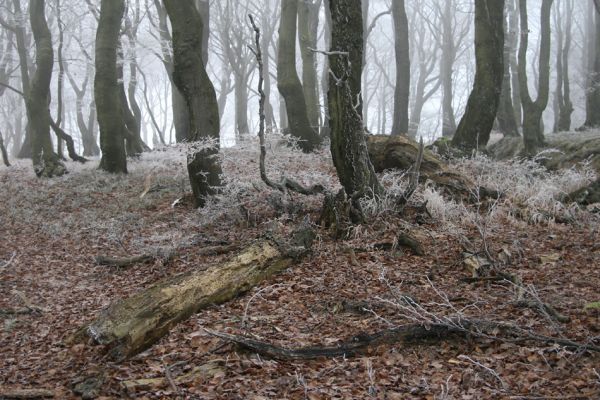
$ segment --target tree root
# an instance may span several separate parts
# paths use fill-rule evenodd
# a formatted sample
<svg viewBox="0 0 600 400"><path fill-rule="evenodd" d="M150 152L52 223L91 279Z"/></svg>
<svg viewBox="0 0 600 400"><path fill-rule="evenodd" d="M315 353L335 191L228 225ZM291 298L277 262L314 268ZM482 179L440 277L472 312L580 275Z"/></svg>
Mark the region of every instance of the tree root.
<svg viewBox="0 0 600 400"><path fill-rule="evenodd" d="M401 343L407 344L412 343L437 342L454 337L479 337L512 343L527 342L550 344L556 344L572 349L600 352L600 346L580 343L566 339L539 335L526 330L514 325L486 320L454 318L443 322L428 324L412 324L384 330L371 334L360 334L334 347L311 346L299 348L286 348L244 336L235 335L204 329L210 335L235 344L264 356L282 360L306 360L324 357L351 357L360 355L375 347ZM498 335L485 332L499 331Z"/></svg>

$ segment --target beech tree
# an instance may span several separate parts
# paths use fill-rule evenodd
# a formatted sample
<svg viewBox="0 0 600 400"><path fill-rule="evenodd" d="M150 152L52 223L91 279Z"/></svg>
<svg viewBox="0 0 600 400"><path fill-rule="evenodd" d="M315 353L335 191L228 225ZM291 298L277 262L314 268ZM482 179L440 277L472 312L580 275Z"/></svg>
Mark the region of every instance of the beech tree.
<svg viewBox="0 0 600 400"><path fill-rule="evenodd" d="M285 101L285 106L290 134L299 140L299 147L306 152L310 152L319 144L320 139L315 130L311 127L308 115L304 91L296 70L296 39L298 8L298 0L281 0L281 17L279 31L278 62L277 67L277 86Z"/></svg>
<svg viewBox="0 0 600 400"><path fill-rule="evenodd" d="M393 135L407 135L409 126L409 116L408 111L409 107L410 85L410 63L408 23L404 0L392 0L392 11L394 30L394 39L396 67L396 81L394 93L394 108L392 132Z"/></svg>
<svg viewBox="0 0 600 400"><path fill-rule="evenodd" d="M593 37L594 49L593 56L592 69L590 75L589 89L586 92L586 119L584 125L585 128L600 127L600 0L593 0L595 20L594 24L595 30Z"/></svg>
<svg viewBox="0 0 600 400"><path fill-rule="evenodd" d="M381 195L383 189L375 173L368 154L362 118L361 75L362 71L363 49L362 14L360 0L329 0L332 21L331 32L331 49L328 56L331 70L330 84L328 93L329 125L331 129L331 152L338 176L347 196L352 199L355 209L360 210L359 200L363 197ZM350 216L357 223L361 216L358 213Z"/></svg>
<svg viewBox="0 0 600 400"><path fill-rule="evenodd" d="M30 0L29 9L31 26L36 48L36 70L31 81L30 90L26 97L26 104L28 119L31 129L32 151L32 157L34 169L37 176L44 177L60 176L67 172L58 155L54 152L50 132L51 119L48 104L50 93L50 86L54 61L54 54L52 46L51 34L46 21L44 0Z"/></svg>
<svg viewBox="0 0 600 400"><path fill-rule="evenodd" d="M96 70L94 82L94 94L100 133L100 145L102 152L100 168L110 173L127 173L127 165L125 145L126 127L119 90L117 55L121 25L125 9L125 0L102 0L96 37L95 62Z"/></svg>
<svg viewBox="0 0 600 400"><path fill-rule="evenodd" d="M501 93L504 74L504 26L503 21L504 17L504 0L480 0L475 2L475 44L476 70L474 86L468 101L465 113L452 140L453 145L469 151L487 145L497 112Z"/></svg>
<svg viewBox="0 0 600 400"><path fill-rule="evenodd" d="M542 120L542 115L548 104L549 91L551 36L550 19L553 0L542 0L541 17L540 21L541 31L539 62L538 68L539 80L537 98L535 101L531 98L528 87L527 70L527 56L529 29L527 7L527 0L520 0L519 6L520 14L521 40L518 57L519 77L520 94L523 111L523 135L526 155L534 155L537 151L544 143L544 134L541 126Z"/></svg>
<svg viewBox="0 0 600 400"><path fill-rule="evenodd" d="M206 71L202 57L203 29L203 21L198 11L191 2L186 2L178 0L164 0L164 4L172 25L172 31L174 66L173 79L186 101L189 115L190 137L192 141L208 140L213 143L202 143L196 148L192 147L192 152L188 155L187 168L196 206L200 207L205 205L207 196L214 194L221 184L221 165L218 155L220 126L218 105L215 90Z"/></svg>

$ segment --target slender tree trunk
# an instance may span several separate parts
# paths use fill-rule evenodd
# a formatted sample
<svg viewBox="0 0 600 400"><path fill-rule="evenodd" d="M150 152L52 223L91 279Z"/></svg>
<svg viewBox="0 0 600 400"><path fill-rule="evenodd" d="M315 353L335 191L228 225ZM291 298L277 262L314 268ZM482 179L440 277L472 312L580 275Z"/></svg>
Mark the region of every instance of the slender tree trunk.
<svg viewBox="0 0 600 400"><path fill-rule="evenodd" d="M586 111L586 119L583 127L591 128L600 126L600 3L598 0L594 0L595 4L595 24L593 69L590 81L590 87L587 92Z"/></svg>
<svg viewBox="0 0 600 400"><path fill-rule="evenodd" d="M56 0L55 5L57 22L59 34L59 39L57 53L57 60L59 68L59 71L57 83L57 114L55 123L59 128L61 127L64 113L63 100L63 94L65 69L63 57L64 37L64 27L61 15L61 5L60 0ZM63 147L63 141L59 136L57 139L57 155L64 160Z"/></svg>
<svg viewBox="0 0 600 400"><path fill-rule="evenodd" d="M408 135L409 118L408 111L409 107L410 85L410 61L409 42L408 21L405 6L405 0L392 0L392 12L394 27L396 70L396 84L394 94L394 111L393 118L392 135Z"/></svg>
<svg viewBox="0 0 600 400"><path fill-rule="evenodd" d="M248 134L250 130L248 122L248 97L247 82L245 78L235 74L234 90L235 112L236 130L237 134L241 137Z"/></svg>
<svg viewBox="0 0 600 400"><path fill-rule="evenodd" d="M505 42L504 43L504 72L502 84L502 89L498 111L497 115L497 119L500 131L506 136L513 137L519 136L517 121L513 104L513 100L511 84L511 58L513 51L513 38L511 37L510 24L507 19L512 11L513 4L513 0L508 0L506 4L505 9L507 17L503 17Z"/></svg>
<svg viewBox="0 0 600 400"><path fill-rule="evenodd" d="M522 106L521 102L518 69L518 56L517 58L519 39L519 11L514 2L520 0L508 0L509 7L508 12L509 37L510 49L510 63L512 94L512 107L514 111L515 120L518 128L522 125Z"/></svg>
<svg viewBox="0 0 600 400"><path fill-rule="evenodd" d="M0 133L0 151L2 155L2 160L6 167L10 167L11 166L9 160L8 154L4 143L3 137L1 131Z"/></svg>
<svg viewBox="0 0 600 400"><path fill-rule="evenodd" d="M496 117L501 94L504 71L504 27L503 23L504 7L504 0L480 0L475 3L475 42L476 70L474 86L469 98L464 115L452 140L453 145L469 151L486 146Z"/></svg>
<svg viewBox="0 0 600 400"><path fill-rule="evenodd" d="M360 210L359 199L366 196L376 196L381 194L383 190L374 171L368 155L362 118L361 80L363 52L362 16L360 0L330 0L330 7L332 19L332 39L331 52L329 59L331 70L337 81L330 85L328 94L331 132L331 152L338 176L346 194L352 199L356 210ZM350 215L355 222L359 222L362 216L360 212Z"/></svg>
<svg viewBox="0 0 600 400"><path fill-rule="evenodd" d="M278 84L278 88L285 101L285 106L290 133L294 137L298 139L300 148L305 152L309 152L315 149L320 142L320 138L310 125L303 89L297 73L295 64L296 58L296 24L298 12L298 0L282 0L281 5L281 18L279 30L278 63L277 76Z"/></svg>
<svg viewBox="0 0 600 400"><path fill-rule="evenodd" d="M537 151L544 143L542 125L542 115L548 104L549 90L549 70L551 39L550 17L552 4L553 0L543 0L542 3L540 26L541 26L541 32L539 62L539 73L538 96L534 102L530 95L527 84L527 53L529 29L527 11L527 0L520 0L521 44L519 50L519 82L522 106L523 108L523 133L525 149L525 154L531 156L535 155Z"/></svg>
<svg viewBox="0 0 600 400"><path fill-rule="evenodd" d="M453 136L456 130L456 123L453 106L453 66L455 61L456 53L453 34L452 23L452 16L454 12L453 7L455 1L449 0L445 0L445 6L444 15L442 19L442 51L440 71L440 78L442 82L442 135L445 137Z"/></svg>
<svg viewBox="0 0 600 400"><path fill-rule="evenodd" d="M36 47L36 71L32 79L30 89L26 99L27 113L32 135L33 165L36 175L40 177L50 177L63 175L67 171L54 150L50 134L50 114L48 106L50 93L50 86L54 61L54 54L52 46L51 35L46 21L44 0L30 0L29 8L31 25Z"/></svg>
<svg viewBox="0 0 600 400"><path fill-rule="evenodd" d="M319 14L321 0L314 2L310 0L299 1L298 20L299 38L302 62L302 83L307 110L307 114L310 125L315 129L319 124L319 98L318 94L316 57L315 53L312 49L316 49L317 45L317 41Z"/></svg>
<svg viewBox="0 0 600 400"><path fill-rule="evenodd" d="M121 25L125 9L125 0L102 0L96 40L96 55L95 59L96 71L94 82L94 94L100 133L100 145L102 152L100 168L111 173L127 173L125 138L127 129L124 118L118 79L117 55Z"/></svg>
<svg viewBox="0 0 600 400"><path fill-rule="evenodd" d="M556 4L555 22L557 43L556 64L556 79L555 102L555 117L554 132L565 131L569 131L571 126L571 115L574 110L570 97L569 62L569 58L572 36L573 1L569 0L565 0L565 9L561 11L561 3Z"/></svg>
<svg viewBox="0 0 600 400"><path fill-rule="evenodd" d="M26 20L23 15L20 0L12 0L15 17L18 22L15 27L15 36L17 47L17 51L19 58L19 63L22 91L26 94L30 92L29 59L27 53L28 49L24 24ZM28 122L25 131L25 137L16 158L32 158L32 132Z"/></svg>
<svg viewBox="0 0 600 400"><path fill-rule="evenodd" d="M270 23L266 16L270 14L270 2L266 2L265 7L267 8L261 17L261 22L263 33L261 36L261 50L265 61L263 66L264 70L264 77L265 111L265 121L267 129L271 130L277 126L273 107L271 103L271 81L269 57L270 42L273 36L274 28L269 26ZM271 33L268 36L267 32Z"/></svg>
<svg viewBox="0 0 600 400"><path fill-rule="evenodd" d="M329 61L328 57L324 57L321 81L321 87L323 111L323 119L321 136L325 137L329 137L330 133L329 124L328 97L329 83ZM324 37L325 49L329 49L331 45L331 15L329 3L329 0L324 0L325 17L324 28Z"/></svg>
<svg viewBox="0 0 600 400"><path fill-rule="evenodd" d="M197 141L207 139L214 141L211 145L202 144L188 156L188 172L196 206L200 207L205 205L207 196L213 195L221 184L221 164L218 156L219 150L219 112L215 90L203 64L202 55L202 40L203 24L200 15L191 3L178 0L163 0L173 29L174 81L186 100L190 117L190 130L192 140Z"/></svg>

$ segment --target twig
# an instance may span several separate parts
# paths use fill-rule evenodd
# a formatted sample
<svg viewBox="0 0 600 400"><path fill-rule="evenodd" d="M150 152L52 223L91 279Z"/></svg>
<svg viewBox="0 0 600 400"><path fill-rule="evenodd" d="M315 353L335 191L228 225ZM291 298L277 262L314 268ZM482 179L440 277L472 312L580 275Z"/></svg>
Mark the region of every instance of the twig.
<svg viewBox="0 0 600 400"><path fill-rule="evenodd" d="M275 284L262 288L252 295L251 297L246 304L245 308L244 309L244 313L240 324L243 330L247 328L247 323L246 323L249 307L252 301L263 292L268 289L275 288L273 287L281 286L281 284Z"/></svg>
<svg viewBox="0 0 600 400"><path fill-rule="evenodd" d="M266 185L271 188L283 192L290 190L305 195L314 195L323 193L325 190L324 186L318 184L311 187L305 187L299 183L284 176L279 183L271 181L267 176L265 167L266 147L264 134L265 128L265 115L264 111L266 98L263 88L264 80L264 69L260 44L260 30L255 23L253 16L249 13L248 17L255 33L255 48L250 47L250 51L256 56L259 72L258 90L259 94L259 131L258 133L260 145L260 161L259 165L261 178Z"/></svg>
<svg viewBox="0 0 600 400"><path fill-rule="evenodd" d="M18 252L14 251L11 256L11 258L2 265L0 265L0 269L2 269L6 268L12 263L15 258Z"/></svg>
<svg viewBox="0 0 600 400"><path fill-rule="evenodd" d="M477 366L481 368L491 375L493 377L499 381L503 389L505 390L509 387L508 386L505 381L501 378L497 372L491 368L486 366L483 364L473 359L466 355L460 355L456 358L466 360Z"/></svg>

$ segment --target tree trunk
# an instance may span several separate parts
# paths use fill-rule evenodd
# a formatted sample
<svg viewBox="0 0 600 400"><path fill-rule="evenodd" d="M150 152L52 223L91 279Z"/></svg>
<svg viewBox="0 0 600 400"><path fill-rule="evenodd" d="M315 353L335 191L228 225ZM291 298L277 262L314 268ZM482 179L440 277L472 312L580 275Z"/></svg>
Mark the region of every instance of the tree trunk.
<svg viewBox="0 0 600 400"><path fill-rule="evenodd" d="M81 333L85 332L96 343L107 347L111 358L121 360L134 355L148 348L166 334L175 325L201 310L213 305L223 303L236 297L252 288L271 276L284 270L306 253L310 245L310 239L298 243L282 244L270 239L257 241L226 261L170 278L165 279L146 289L128 298L114 303L100 313L94 321L76 334L73 340L81 340Z"/></svg>
<svg viewBox="0 0 600 400"><path fill-rule="evenodd" d="M512 78L511 69L511 58L513 54L514 33L511 30L510 24L507 20L507 16L503 18L504 26L504 74L502 84L502 88L497 116L498 123L500 131L506 136L511 137L519 136L519 133L515 111L513 104L513 95L511 85ZM513 11L513 0L508 0L506 4L506 14L510 20ZM519 108L521 107L519 102Z"/></svg>
<svg viewBox="0 0 600 400"><path fill-rule="evenodd" d="M126 136L126 152L128 156L133 156L140 155L144 150L144 146L141 137L141 126L138 122L133 110L130 107L125 88L123 69L123 63L118 63L117 67L118 81L119 83L118 88L120 104L123 110L123 117L127 131Z"/></svg>
<svg viewBox="0 0 600 400"><path fill-rule="evenodd" d="M298 9L298 22L299 38L302 62L302 83L306 105L308 118L310 125L314 130L319 124L319 105L317 79L316 56L313 50L317 48L317 40L319 16L319 11L321 0L316 2L303 0L299 2Z"/></svg>
<svg viewBox="0 0 600 400"><path fill-rule="evenodd" d="M6 167L10 167L10 164L8 155L4 142L3 137L1 131L0 134L0 151L2 155L2 160Z"/></svg>
<svg viewBox="0 0 600 400"><path fill-rule="evenodd" d="M248 123L248 97L247 82L246 78L238 75L239 74L234 74L235 79L234 86L235 121L236 131L239 137L241 137L248 134L250 130Z"/></svg>
<svg viewBox="0 0 600 400"><path fill-rule="evenodd" d="M392 12L394 27L395 59L396 61L396 81L394 93L394 109L392 131L392 135L408 135L409 116L408 111L409 107L410 85L410 61L409 42L408 21L405 6L405 0L392 0Z"/></svg>
<svg viewBox="0 0 600 400"><path fill-rule="evenodd" d="M518 56L517 58L519 39L519 12L514 2L519 0L508 0L510 6L508 13L509 34L510 48L510 63L512 92L512 107L514 111L517 128L522 126L522 107L520 93L518 69Z"/></svg>
<svg viewBox="0 0 600 400"><path fill-rule="evenodd" d="M34 170L37 176L42 177L60 176L67 172L65 167L54 150L50 134L50 113L48 107L54 57L50 32L46 21L44 0L30 0L30 20L36 48L36 69L26 101L28 120L31 128L32 148L33 152L32 157Z"/></svg>
<svg viewBox="0 0 600 400"><path fill-rule="evenodd" d="M219 112L215 90L205 69L202 59L202 40L203 24L200 16L192 3L175 0L163 0L173 29L174 81L186 100L190 119L190 139L194 141L205 139L212 139L214 143L202 145L188 156L188 172L196 206L200 207L205 205L206 197L214 194L221 183L221 165L218 157L219 149Z"/></svg>
<svg viewBox="0 0 600 400"><path fill-rule="evenodd" d="M542 127L542 115L548 104L549 90L549 77L550 73L549 68L551 40L550 15L553 0L543 0L542 4L540 25L541 29L539 64L539 77L538 94L537 99L533 101L528 90L527 73L527 53L529 29L528 25L527 6L527 0L520 0L521 44L519 50L519 82L521 99L523 110L523 134L525 150L525 154L531 156L535 155L537 151L544 143Z"/></svg>
<svg viewBox="0 0 600 400"><path fill-rule="evenodd" d="M26 31L24 25L26 20L23 15L20 0L12 0L15 17L18 21L14 29L17 47L17 51L19 58L19 63L22 91L26 94L30 92L30 85L31 85L29 73L29 59L27 53ZM25 131L25 137L16 158L32 158L32 132L29 123L27 123Z"/></svg>
<svg viewBox="0 0 600 400"><path fill-rule="evenodd" d="M475 3L475 39L476 71L474 85L467 104L465 113L452 140L452 145L468 151L485 147L489 139L497 113L502 87L504 72L504 28L503 23L504 17L504 0L480 0Z"/></svg>
<svg viewBox="0 0 600 400"><path fill-rule="evenodd" d="M127 168L125 144L126 128L122 104L119 93L119 88L117 62L117 53L121 24L125 8L125 0L102 0L96 40L95 60L96 68L94 83L94 95L100 132L100 145L102 152L100 168L111 173L127 173Z"/></svg>
<svg viewBox="0 0 600 400"><path fill-rule="evenodd" d="M456 123L453 106L453 66L455 61L456 53L453 34L452 23L452 16L454 12L453 8L454 2L451 0L446 0L444 14L442 21L442 54L440 62L440 78L442 82L442 134L445 138L453 136L456 130Z"/></svg>
<svg viewBox="0 0 600 400"><path fill-rule="evenodd" d="M591 128L600 126L600 6L596 2L599 0L594 0L595 6L595 24L594 45L593 70L590 76L590 83L589 88L586 93L586 119L583 127Z"/></svg>
<svg viewBox="0 0 600 400"><path fill-rule="evenodd" d="M572 27L573 9L574 5L572 0L566 0L565 3L564 15L560 3L556 5L555 20L557 43L556 66L555 119L554 132L569 131L571 126L571 115L574 111L570 96L569 61L569 57L572 38Z"/></svg>
<svg viewBox="0 0 600 400"><path fill-rule="evenodd" d="M302 150L306 152L310 152L318 146L320 139L316 132L311 128L308 116L306 103L302 86L296 70L295 62L296 62L296 24L298 12L298 0L282 0L281 5L281 17L279 31L279 35L277 79L278 88L285 101L285 105L289 130L291 135L299 140L299 145Z"/></svg>
<svg viewBox="0 0 600 400"><path fill-rule="evenodd" d="M356 211L361 209L357 201L362 197L379 195L383 192L368 155L362 117L361 79L363 50L362 15L360 0L330 0L330 7L332 19L332 41L329 62L332 75L337 80L330 85L328 94L329 108L329 125L331 129L331 152L339 179L348 197L353 199ZM360 221L361 215L350 215L355 223Z"/></svg>

